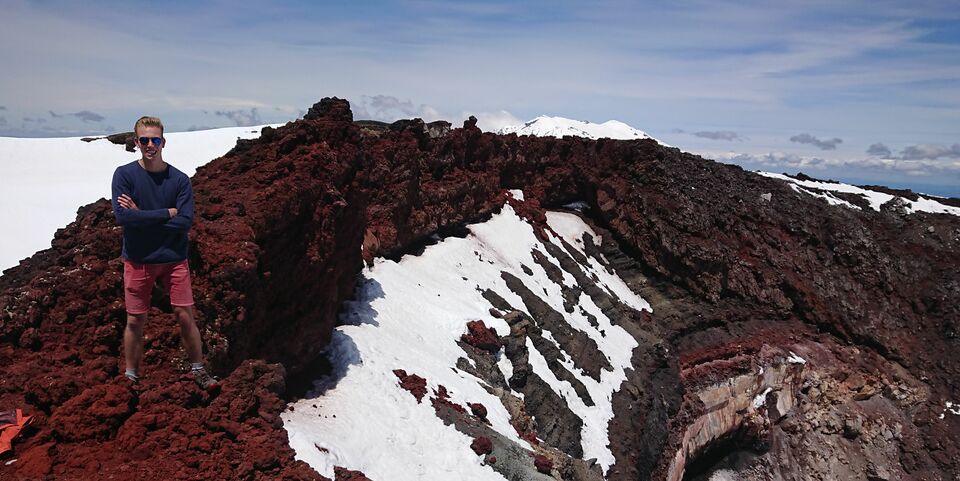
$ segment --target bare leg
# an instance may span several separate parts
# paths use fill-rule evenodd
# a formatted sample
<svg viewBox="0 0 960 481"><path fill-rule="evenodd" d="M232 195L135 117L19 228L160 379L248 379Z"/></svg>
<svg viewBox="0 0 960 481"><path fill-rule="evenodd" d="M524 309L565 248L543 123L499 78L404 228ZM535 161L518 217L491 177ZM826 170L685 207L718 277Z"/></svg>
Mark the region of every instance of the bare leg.
<svg viewBox="0 0 960 481"><path fill-rule="evenodd" d="M124 348L126 368L131 369L139 370L140 365L143 353L143 328L147 318L147 314L132 314L128 313L126 327L124 333Z"/></svg>
<svg viewBox="0 0 960 481"><path fill-rule="evenodd" d="M180 331L184 347L191 363L198 363L202 362L202 343L200 334L195 322L193 306L174 306L174 312L180 326Z"/></svg>

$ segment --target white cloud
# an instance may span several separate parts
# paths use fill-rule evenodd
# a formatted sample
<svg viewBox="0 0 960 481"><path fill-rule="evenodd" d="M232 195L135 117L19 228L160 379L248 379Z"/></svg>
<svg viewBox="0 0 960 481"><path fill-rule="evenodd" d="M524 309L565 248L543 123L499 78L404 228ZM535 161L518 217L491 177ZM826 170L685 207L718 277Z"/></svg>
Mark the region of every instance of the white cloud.
<svg viewBox="0 0 960 481"><path fill-rule="evenodd" d="M900 158L906 160L934 160L942 158L960 158L960 144L955 144L948 146L928 144L912 145L903 149Z"/></svg>
<svg viewBox="0 0 960 481"><path fill-rule="evenodd" d="M410 99L403 101L394 96L380 94L372 96L362 95L359 100L351 101L351 109L356 120L374 120L386 122L392 122L401 119L419 118L427 122L443 119L443 117L437 109L425 104L415 105Z"/></svg>
<svg viewBox="0 0 960 481"><path fill-rule="evenodd" d="M78 118L84 122L101 122L106 119L104 116L97 113L87 110L83 110L78 112L69 114Z"/></svg>
<svg viewBox="0 0 960 481"><path fill-rule="evenodd" d="M225 117L233 121L236 126L248 126L261 125L265 123L260 116L257 108L252 108L248 110L216 111L214 115Z"/></svg>
<svg viewBox="0 0 960 481"><path fill-rule="evenodd" d="M889 158L892 154L891 150L885 145L881 143L877 143L870 145L866 152L868 155L880 157L885 158Z"/></svg>
<svg viewBox="0 0 960 481"><path fill-rule="evenodd" d="M698 131L691 134L697 137L704 138L712 140L724 140L726 141L743 140L738 133L731 131Z"/></svg>
<svg viewBox="0 0 960 481"><path fill-rule="evenodd" d="M506 110L498 110L490 112L465 112L461 114L462 119L467 119L471 115L477 118L477 125L483 132L493 132L503 127L521 125L524 121L518 118Z"/></svg>
<svg viewBox="0 0 960 481"><path fill-rule="evenodd" d="M797 143L814 145L822 150L836 150L837 145L843 142L841 138L834 138L827 140L822 140L816 137L806 133L803 133L798 135L792 136L789 140Z"/></svg>

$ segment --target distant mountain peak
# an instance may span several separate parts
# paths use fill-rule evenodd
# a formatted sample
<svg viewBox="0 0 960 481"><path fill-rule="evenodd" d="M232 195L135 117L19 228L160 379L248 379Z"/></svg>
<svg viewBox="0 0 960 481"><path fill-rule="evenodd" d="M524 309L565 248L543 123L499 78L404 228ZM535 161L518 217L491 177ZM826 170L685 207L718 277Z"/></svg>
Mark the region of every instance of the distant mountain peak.
<svg viewBox="0 0 960 481"><path fill-rule="evenodd" d="M573 136L594 139L606 138L627 140L640 139L647 139L658 140L641 130L637 129L617 120L609 120L600 124L587 121L574 120L562 117L556 117L541 115L521 125L509 126L498 129L495 133L502 134L532 135L542 137L550 136L560 138L567 136Z"/></svg>

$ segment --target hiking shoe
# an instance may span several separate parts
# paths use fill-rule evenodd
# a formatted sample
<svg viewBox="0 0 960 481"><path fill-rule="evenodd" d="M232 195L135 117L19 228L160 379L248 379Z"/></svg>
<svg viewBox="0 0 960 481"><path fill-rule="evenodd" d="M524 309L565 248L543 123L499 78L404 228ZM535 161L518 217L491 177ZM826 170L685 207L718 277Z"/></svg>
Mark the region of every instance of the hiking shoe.
<svg viewBox="0 0 960 481"><path fill-rule="evenodd" d="M114 379L113 383L119 386L121 386L132 391L133 392L137 393L141 392L144 388L140 381L140 378L136 376L131 377L131 376L123 374L118 374Z"/></svg>
<svg viewBox="0 0 960 481"><path fill-rule="evenodd" d="M204 369L199 369L197 370L192 370L192 374L197 385L208 392L214 392L220 389L219 381L215 377L211 375Z"/></svg>

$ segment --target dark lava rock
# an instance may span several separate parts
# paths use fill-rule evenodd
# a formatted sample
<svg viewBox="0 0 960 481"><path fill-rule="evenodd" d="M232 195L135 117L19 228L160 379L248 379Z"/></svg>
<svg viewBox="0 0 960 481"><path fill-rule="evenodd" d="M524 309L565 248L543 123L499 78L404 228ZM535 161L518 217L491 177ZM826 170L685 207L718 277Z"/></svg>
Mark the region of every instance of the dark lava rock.
<svg viewBox="0 0 960 481"><path fill-rule="evenodd" d="M427 392L426 383L425 379L415 374L407 374L405 370L398 369L393 371L400 381L400 387L408 391L417 399L418 403L422 401Z"/></svg>
<svg viewBox="0 0 960 481"><path fill-rule="evenodd" d="M372 481L365 476L362 472L349 470L338 466L334 467L335 477L335 481Z"/></svg>
<svg viewBox="0 0 960 481"><path fill-rule="evenodd" d="M478 320L476 321L468 321L467 326L468 332L460 337L462 341L478 349L492 353L498 352L502 346L502 342L494 329L486 327L483 321Z"/></svg>
<svg viewBox="0 0 960 481"><path fill-rule="evenodd" d="M486 408L483 404L477 403L470 403L469 407L473 415L482 420L486 420L488 412Z"/></svg>
<svg viewBox="0 0 960 481"><path fill-rule="evenodd" d="M475 439L471 444L471 449L478 455L483 455L492 453L493 449L492 443L489 438L482 436Z"/></svg>
<svg viewBox="0 0 960 481"><path fill-rule="evenodd" d="M535 455L534 462L536 469L541 473L548 474L552 471L553 467L553 462L548 458L542 455L537 454L539 455Z"/></svg>

